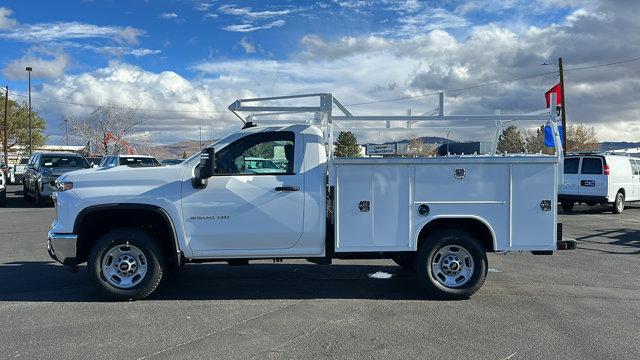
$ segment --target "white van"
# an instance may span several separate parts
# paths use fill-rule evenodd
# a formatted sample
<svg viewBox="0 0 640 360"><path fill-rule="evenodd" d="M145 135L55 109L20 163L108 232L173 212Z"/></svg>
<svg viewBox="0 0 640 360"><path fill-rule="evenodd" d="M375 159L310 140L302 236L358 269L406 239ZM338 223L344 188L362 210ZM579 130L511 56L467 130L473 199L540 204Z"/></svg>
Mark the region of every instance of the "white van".
<svg viewBox="0 0 640 360"><path fill-rule="evenodd" d="M640 201L640 158L634 158L626 156L603 154L576 154L566 156L564 160L564 184L560 187L558 196L563 210L571 211L576 203L584 203L590 206L598 204L606 205L611 204L614 213L619 214L624 210L625 202Z"/></svg>

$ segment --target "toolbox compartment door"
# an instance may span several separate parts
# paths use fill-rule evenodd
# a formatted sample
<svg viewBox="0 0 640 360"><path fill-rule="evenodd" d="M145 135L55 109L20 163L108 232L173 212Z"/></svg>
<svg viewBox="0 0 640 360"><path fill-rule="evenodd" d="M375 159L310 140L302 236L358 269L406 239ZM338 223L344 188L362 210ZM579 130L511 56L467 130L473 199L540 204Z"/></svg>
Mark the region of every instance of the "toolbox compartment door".
<svg viewBox="0 0 640 360"><path fill-rule="evenodd" d="M405 250L410 247L409 224L410 194L410 167L406 165L337 165L336 200L336 251L342 252L390 251Z"/></svg>

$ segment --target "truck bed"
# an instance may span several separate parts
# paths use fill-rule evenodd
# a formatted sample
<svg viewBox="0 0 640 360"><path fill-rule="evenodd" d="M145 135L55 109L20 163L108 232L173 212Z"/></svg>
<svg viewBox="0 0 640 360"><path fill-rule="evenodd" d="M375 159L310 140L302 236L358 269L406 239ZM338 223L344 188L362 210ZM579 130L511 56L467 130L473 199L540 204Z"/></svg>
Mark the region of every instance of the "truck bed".
<svg viewBox="0 0 640 360"><path fill-rule="evenodd" d="M336 252L416 251L418 236L422 227L432 220L452 218L474 219L484 224L492 234L494 251L525 250L556 250L557 158L553 156L535 155L511 155L507 156L461 156L422 158L389 157L385 158L335 158L331 166L336 186L335 201L336 214L335 218ZM422 205L428 206L428 215L419 215L417 209ZM544 201L549 204L549 208L540 205Z"/></svg>

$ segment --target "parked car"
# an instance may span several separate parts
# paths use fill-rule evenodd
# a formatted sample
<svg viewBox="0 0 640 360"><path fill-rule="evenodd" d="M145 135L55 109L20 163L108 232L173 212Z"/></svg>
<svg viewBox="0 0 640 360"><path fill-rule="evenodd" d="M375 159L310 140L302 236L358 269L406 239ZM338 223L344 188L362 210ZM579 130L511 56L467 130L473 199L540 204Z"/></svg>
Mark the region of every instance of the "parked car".
<svg viewBox="0 0 640 360"><path fill-rule="evenodd" d="M23 196L25 200L33 199L37 207L46 200L51 198L52 193L56 190L55 181L59 176L65 173L76 170L89 168L89 165L82 155L70 153L63 153L44 152L40 153L35 153L29 158L24 176L23 187Z"/></svg>
<svg viewBox="0 0 640 360"><path fill-rule="evenodd" d="M12 183L22 183L25 171L26 171L26 166L29 160L29 158L23 157L14 163L12 167L13 171L13 179Z"/></svg>
<svg viewBox="0 0 640 360"><path fill-rule="evenodd" d="M7 179L3 171L0 171L0 206L5 206L6 204Z"/></svg>
<svg viewBox="0 0 640 360"><path fill-rule="evenodd" d="M150 167L161 166L161 163L155 158L151 156L145 155L110 155L102 158L99 166L102 167L115 166L119 166L123 165L133 167Z"/></svg>
<svg viewBox="0 0 640 360"><path fill-rule="evenodd" d="M106 171L95 169L65 174L57 180L56 217L48 234L47 247L51 257L73 270L85 262L92 282L106 295L118 299L140 299L152 294L167 272L188 262L226 261L230 264L246 264L252 259L304 258L313 263L330 264L333 259L352 259L389 258L408 270L416 272L415 284L431 296L464 299L476 292L485 281L488 267L487 252L530 251L538 255L551 255L554 251L575 248L575 242L561 240L561 224L557 224L557 182L561 178L562 150L558 148L555 155L467 156L408 158L333 158L330 128L306 124L261 127L248 122L242 130L225 137L179 165L150 168L117 167ZM245 165L257 153L262 155L259 160L280 160L285 166L267 173L250 172ZM331 94L321 94L321 107L303 107L304 111L332 113ZM242 101L264 101L264 99L238 100L229 109L242 111ZM350 120L368 117L344 116ZM283 107L283 111L292 111L293 107Z"/></svg>
<svg viewBox="0 0 640 360"><path fill-rule="evenodd" d="M179 164L183 162L185 160L183 159L163 159L161 162L161 164L166 166Z"/></svg>
<svg viewBox="0 0 640 360"><path fill-rule="evenodd" d="M590 206L598 205L611 205L613 213L619 214L623 212L626 202L640 201L640 158L634 158L620 155L598 154L574 154L567 155L564 161L564 184L560 187L558 196L563 210L571 211L576 203L584 203Z"/></svg>

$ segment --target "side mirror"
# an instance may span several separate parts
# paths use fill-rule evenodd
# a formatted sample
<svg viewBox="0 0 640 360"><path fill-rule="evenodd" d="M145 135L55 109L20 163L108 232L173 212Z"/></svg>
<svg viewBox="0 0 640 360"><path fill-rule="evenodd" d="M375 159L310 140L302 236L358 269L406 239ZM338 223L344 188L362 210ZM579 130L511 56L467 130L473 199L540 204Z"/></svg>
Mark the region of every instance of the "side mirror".
<svg viewBox="0 0 640 360"><path fill-rule="evenodd" d="M206 148L201 151L200 163L195 169L194 188L205 188L207 185L207 179L213 176L215 172L215 150L212 148Z"/></svg>

